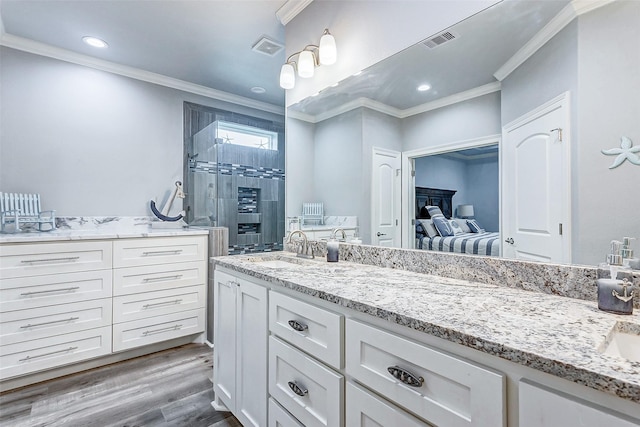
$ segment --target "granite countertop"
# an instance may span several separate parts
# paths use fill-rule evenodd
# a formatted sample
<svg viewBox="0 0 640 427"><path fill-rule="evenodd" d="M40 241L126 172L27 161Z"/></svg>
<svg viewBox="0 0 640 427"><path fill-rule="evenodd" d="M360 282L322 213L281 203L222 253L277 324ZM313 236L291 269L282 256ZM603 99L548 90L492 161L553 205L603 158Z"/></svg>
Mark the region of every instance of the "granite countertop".
<svg viewBox="0 0 640 427"><path fill-rule="evenodd" d="M207 235L209 230L194 228L170 229L153 229L149 227L139 227L130 229L96 229L92 230L60 229L45 232L29 231L17 233L4 233L0 234L0 244L11 243L24 243L43 242L85 240L113 239L120 238L159 237L197 235Z"/></svg>
<svg viewBox="0 0 640 427"><path fill-rule="evenodd" d="M640 313L629 316L614 315L598 310L596 302L557 296L496 285L441 277L402 270L347 262L327 263L324 259L300 260L290 253L282 252L277 254L241 255L212 258L215 264L267 281L276 287L280 286L392 322L517 363L635 402L640 404L640 364L599 352L613 328L631 329L640 334ZM270 267L255 261L260 259L290 260Z"/></svg>

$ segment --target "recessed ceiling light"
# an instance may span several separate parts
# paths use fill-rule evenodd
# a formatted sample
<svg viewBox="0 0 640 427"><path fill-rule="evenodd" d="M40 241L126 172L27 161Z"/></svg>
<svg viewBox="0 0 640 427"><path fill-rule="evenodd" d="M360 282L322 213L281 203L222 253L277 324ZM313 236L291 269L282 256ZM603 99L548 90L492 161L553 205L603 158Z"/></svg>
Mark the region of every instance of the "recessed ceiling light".
<svg viewBox="0 0 640 427"><path fill-rule="evenodd" d="M421 91L428 91L431 87L430 85L426 84L422 84L416 88L418 89L416 90Z"/></svg>
<svg viewBox="0 0 640 427"><path fill-rule="evenodd" d="M266 92L266 89L262 87L256 86L250 89L253 93L260 94L262 94Z"/></svg>
<svg viewBox="0 0 640 427"><path fill-rule="evenodd" d="M109 45L104 41L98 38L90 36L86 36L82 38L83 42L93 47L101 48L105 48Z"/></svg>

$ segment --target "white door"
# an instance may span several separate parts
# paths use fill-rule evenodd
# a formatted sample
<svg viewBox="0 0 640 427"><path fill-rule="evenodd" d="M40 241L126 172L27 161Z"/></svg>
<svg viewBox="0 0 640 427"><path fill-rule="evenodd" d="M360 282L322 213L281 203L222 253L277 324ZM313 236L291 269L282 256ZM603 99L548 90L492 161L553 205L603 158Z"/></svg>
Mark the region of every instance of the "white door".
<svg viewBox="0 0 640 427"><path fill-rule="evenodd" d="M401 247L400 233L401 189L401 153L389 150L373 147L372 174L371 225L372 223L371 241L373 245L392 247Z"/></svg>
<svg viewBox="0 0 640 427"><path fill-rule="evenodd" d="M569 121L568 112L569 93L566 93L559 97L514 121L503 128L502 166L503 200L502 204L503 222L502 232L503 244L503 256L510 258L548 262L570 262L570 229Z"/></svg>

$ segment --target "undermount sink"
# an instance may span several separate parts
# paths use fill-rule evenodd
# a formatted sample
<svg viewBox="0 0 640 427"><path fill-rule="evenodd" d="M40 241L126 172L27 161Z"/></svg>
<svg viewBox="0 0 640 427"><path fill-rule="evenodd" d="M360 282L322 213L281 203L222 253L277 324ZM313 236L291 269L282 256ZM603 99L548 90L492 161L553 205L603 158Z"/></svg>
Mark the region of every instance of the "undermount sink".
<svg viewBox="0 0 640 427"><path fill-rule="evenodd" d="M607 336L601 347L600 351L605 354L623 358L633 362L640 362L640 325L632 323L618 321Z"/></svg>

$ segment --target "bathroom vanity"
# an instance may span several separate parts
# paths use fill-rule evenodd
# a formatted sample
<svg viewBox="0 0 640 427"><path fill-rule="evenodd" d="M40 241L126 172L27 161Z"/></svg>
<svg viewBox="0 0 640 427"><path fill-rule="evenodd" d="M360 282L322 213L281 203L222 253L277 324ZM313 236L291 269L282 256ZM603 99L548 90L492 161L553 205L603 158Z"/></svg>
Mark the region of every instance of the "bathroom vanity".
<svg viewBox="0 0 640 427"><path fill-rule="evenodd" d="M3 390L17 387L194 341L202 341L205 324L207 269L207 230L168 230L152 231L138 226L138 230L118 231L57 230L47 233L26 233L0 236L0 313L1 317L0 374Z"/></svg>
<svg viewBox="0 0 640 427"><path fill-rule="evenodd" d="M462 257L447 253L448 261L425 268L450 268L470 258L467 280L415 271L415 258L442 255L386 248L340 244L341 258L357 262L326 263L320 255L313 261L287 253L214 258L214 280L216 324L214 362L215 407L227 407L246 426L350 426L378 425L428 426L504 426L537 427L565 425L627 427L640 425L640 371L630 355L614 355L608 346L619 332L640 338L640 315L618 316L598 311L595 299L571 298L516 288L520 273L546 276L542 269L568 269L557 276L558 286L570 287L588 283L595 289L595 269L512 262L517 268L486 257ZM485 269L494 269L494 281L482 280L482 263ZM314 243L317 253L323 252L323 243Z"/></svg>

